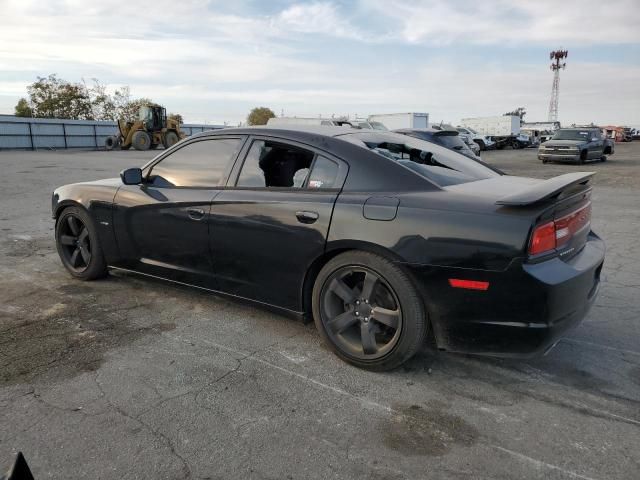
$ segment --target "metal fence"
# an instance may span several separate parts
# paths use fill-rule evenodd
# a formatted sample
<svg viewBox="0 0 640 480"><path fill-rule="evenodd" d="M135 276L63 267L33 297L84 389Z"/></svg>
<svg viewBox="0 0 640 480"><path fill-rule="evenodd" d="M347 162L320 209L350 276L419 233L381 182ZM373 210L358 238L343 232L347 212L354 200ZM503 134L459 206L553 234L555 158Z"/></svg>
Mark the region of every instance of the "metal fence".
<svg viewBox="0 0 640 480"><path fill-rule="evenodd" d="M48 149L68 149L72 148L85 149L102 149L107 138L118 133L117 121L96 121L74 120L29 118L0 115L0 150L9 149L25 149L29 150ZM180 127L188 135L204 131L225 128L221 125L185 124Z"/></svg>

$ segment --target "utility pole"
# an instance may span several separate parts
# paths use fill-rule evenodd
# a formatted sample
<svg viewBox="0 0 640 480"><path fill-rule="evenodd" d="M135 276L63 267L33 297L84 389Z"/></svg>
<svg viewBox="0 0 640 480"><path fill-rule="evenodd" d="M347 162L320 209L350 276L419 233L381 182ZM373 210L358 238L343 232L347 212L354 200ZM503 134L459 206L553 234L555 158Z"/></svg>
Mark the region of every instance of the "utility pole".
<svg viewBox="0 0 640 480"><path fill-rule="evenodd" d="M568 50L558 50L550 52L550 58L552 62L550 68L553 72L553 80L551 96L549 107L548 120L550 122L556 122L558 119L558 111L560 70L566 68L566 63L562 61L568 56Z"/></svg>

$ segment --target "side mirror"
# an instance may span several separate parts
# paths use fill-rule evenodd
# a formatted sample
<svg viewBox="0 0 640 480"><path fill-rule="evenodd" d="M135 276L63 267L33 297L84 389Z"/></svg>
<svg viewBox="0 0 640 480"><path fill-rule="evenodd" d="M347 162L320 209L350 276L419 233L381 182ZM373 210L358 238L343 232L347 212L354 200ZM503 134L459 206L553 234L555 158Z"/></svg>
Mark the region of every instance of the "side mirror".
<svg viewBox="0 0 640 480"><path fill-rule="evenodd" d="M142 170L139 168L130 168L124 170L120 172L120 176L122 181L125 185L138 185L142 183Z"/></svg>

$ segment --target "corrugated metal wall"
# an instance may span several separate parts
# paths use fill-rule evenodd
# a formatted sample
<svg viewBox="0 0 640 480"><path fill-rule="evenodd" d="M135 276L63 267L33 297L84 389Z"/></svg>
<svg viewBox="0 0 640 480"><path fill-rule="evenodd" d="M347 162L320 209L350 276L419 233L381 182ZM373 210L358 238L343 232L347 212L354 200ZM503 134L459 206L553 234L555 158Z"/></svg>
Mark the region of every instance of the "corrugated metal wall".
<svg viewBox="0 0 640 480"><path fill-rule="evenodd" d="M0 115L0 149L63 149L67 148L100 149L104 148L104 144L107 137L117 134L117 123L112 121L94 121L28 118ZM220 129L225 127L218 125L187 124L180 127L188 135L208 130Z"/></svg>

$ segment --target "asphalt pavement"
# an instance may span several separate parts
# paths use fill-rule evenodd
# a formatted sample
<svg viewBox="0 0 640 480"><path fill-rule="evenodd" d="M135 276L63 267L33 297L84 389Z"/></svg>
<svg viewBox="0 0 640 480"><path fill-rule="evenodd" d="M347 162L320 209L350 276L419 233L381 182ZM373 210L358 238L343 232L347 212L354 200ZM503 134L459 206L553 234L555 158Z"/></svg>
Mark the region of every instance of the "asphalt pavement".
<svg viewBox="0 0 640 480"><path fill-rule="evenodd" d="M511 174L544 178L577 170L597 170L593 200L593 229L606 240L608 250L598 300L584 322L545 357L524 361L492 359L439 352L428 345L403 368L383 374L363 371L343 363L322 344L313 326L199 291L116 272L105 280L84 283L73 280L62 267L55 250L50 205L51 190L65 183L116 176L121 169L145 163L154 152L0 152L0 464L9 462L17 449L23 451L37 478L164 479L324 479L328 478L411 479L638 479L640 472L640 142L618 145L609 162L584 165L542 165L533 149L483 152L483 159Z"/></svg>

